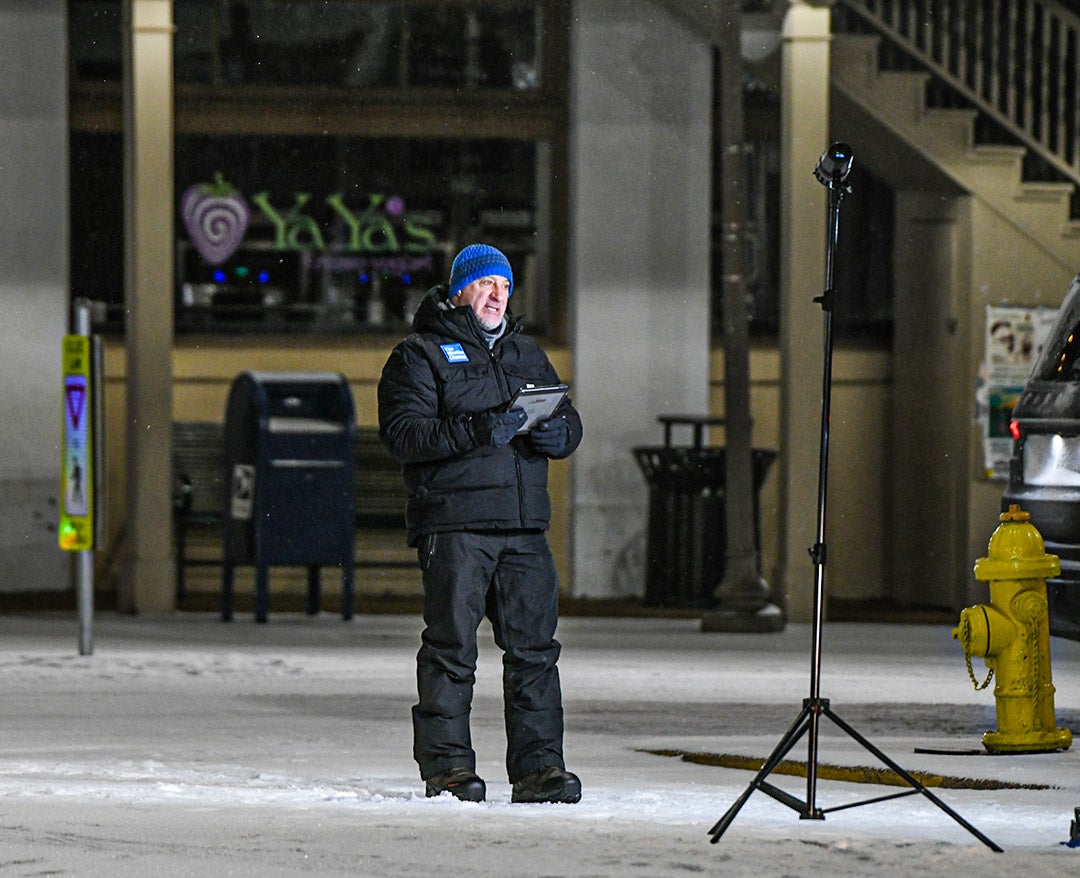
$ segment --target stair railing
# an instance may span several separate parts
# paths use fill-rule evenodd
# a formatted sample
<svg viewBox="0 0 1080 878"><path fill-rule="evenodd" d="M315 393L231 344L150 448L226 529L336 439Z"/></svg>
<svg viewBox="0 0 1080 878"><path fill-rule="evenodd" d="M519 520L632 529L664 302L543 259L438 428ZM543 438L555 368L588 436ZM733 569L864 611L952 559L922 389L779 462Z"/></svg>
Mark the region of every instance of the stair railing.
<svg viewBox="0 0 1080 878"><path fill-rule="evenodd" d="M852 13L895 44L1074 183L1080 186L1080 18L1052 0L838 0L836 5Z"/></svg>

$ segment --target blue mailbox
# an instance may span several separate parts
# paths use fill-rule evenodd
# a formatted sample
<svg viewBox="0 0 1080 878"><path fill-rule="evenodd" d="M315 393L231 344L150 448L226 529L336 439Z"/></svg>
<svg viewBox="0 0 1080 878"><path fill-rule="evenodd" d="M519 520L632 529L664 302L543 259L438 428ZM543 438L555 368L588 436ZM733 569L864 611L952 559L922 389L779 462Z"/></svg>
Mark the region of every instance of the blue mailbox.
<svg viewBox="0 0 1080 878"><path fill-rule="evenodd" d="M255 566L255 619L266 622L269 602L269 566L306 566L308 573L307 613L317 614L320 604L319 574L321 566L340 566L342 577L342 617L347 620L352 617L355 525L355 457L356 425L352 395L344 377L338 373L242 372L232 384L226 408L224 442L227 495L224 514L222 619L232 619L234 569L238 564Z"/></svg>

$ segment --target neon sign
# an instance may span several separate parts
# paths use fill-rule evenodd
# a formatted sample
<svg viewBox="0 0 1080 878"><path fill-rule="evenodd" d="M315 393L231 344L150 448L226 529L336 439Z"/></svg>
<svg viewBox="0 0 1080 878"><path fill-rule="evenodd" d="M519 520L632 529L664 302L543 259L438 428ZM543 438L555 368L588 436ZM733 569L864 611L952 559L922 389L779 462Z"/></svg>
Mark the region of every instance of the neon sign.
<svg viewBox="0 0 1080 878"><path fill-rule="evenodd" d="M267 191L261 191L248 199L217 174L213 183L200 183L190 186L181 196L180 211L192 245L209 265L222 265L242 245L253 217L252 204L269 224L273 232L271 248L277 251L327 251L326 235L317 220L304 210L312 200L311 193L295 192L292 205L286 208L272 204ZM371 193L362 211L349 207L342 193L334 193L321 200L331 210L333 218L344 224L345 239L333 242L333 253L349 256L416 257L431 254L437 243L431 219L420 214L408 214L402 197Z"/></svg>

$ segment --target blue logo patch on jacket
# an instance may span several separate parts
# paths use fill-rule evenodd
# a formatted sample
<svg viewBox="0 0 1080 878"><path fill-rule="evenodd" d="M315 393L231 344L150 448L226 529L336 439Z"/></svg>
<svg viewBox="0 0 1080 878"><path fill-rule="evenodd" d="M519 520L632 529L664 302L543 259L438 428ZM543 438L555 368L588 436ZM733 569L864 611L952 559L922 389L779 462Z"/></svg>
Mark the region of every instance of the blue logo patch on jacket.
<svg viewBox="0 0 1080 878"><path fill-rule="evenodd" d="M448 362L453 363L468 362L468 356L460 343L453 343L449 344L444 344L440 346Z"/></svg>

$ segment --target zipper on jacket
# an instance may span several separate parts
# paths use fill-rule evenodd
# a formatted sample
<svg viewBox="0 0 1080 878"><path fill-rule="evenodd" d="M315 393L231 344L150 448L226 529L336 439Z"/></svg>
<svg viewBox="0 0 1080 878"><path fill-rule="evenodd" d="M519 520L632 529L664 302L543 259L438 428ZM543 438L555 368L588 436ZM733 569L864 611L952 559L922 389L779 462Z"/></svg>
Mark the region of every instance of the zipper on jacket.
<svg viewBox="0 0 1080 878"><path fill-rule="evenodd" d="M511 444L510 448L514 458L519 509L519 523L522 528L526 527L525 492L521 468L520 456L516 448ZM499 377L500 382L508 398L512 398L512 392L509 385L505 370L503 370L496 357L494 348L500 344L508 335L509 330L496 340L494 347L488 349L489 358L493 369Z"/></svg>
<svg viewBox="0 0 1080 878"><path fill-rule="evenodd" d="M506 397L508 403L513 396L513 392L510 387L505 371L501 366L496 356L494 347L487 350L490 362ZM499 345L502 340L505 335L496 340L495 345Z"/></svg>

